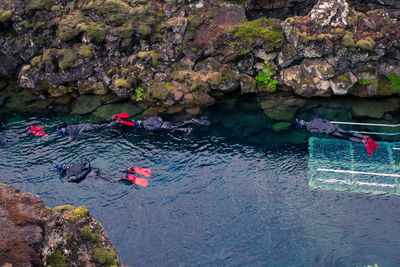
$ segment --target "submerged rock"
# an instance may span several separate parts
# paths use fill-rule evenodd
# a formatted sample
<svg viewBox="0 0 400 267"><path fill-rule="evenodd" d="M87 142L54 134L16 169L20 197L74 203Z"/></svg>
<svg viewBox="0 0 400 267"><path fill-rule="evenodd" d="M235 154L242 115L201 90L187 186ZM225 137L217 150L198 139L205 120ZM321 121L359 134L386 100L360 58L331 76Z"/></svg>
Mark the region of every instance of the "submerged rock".
<svg viewBox="0 0 400 267"><path fill-rule="evenodd" d="M46 207L43 201L36 195L29 193L23 193L18 190L0 183L0 263L4 266L109 266L121 266L121 262L104 229L99 222L94 220L87 209L83 207L73 207L68 205L51 209Z"/></svg>

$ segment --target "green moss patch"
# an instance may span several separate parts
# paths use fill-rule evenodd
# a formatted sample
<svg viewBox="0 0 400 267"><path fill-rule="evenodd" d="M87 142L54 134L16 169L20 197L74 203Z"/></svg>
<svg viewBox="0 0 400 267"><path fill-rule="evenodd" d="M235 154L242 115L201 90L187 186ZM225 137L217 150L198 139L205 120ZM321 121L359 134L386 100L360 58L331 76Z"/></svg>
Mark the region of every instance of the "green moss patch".
<svg viewBox="0 0 400 267"><path fill-rule="evenodd" d="M60 21L58 29L58 37L63 41L71 41L79 37L83 30L81 27L85 23L91 22L90 21L90 19L89 19L82 14L79 10L77 10L66 16Z"/></svg>
<svg viewBox="0 0 400 267"><path fill-rule="evenodd" d="M362 39L356 42L355 46L364 50L371 51L375 45L376 44L374 40L372 38L368 37L366 39Z"/></svg>
<svg viewBox="0 0 400 267"><path fill-rule="evenodd" d="M64 70L70 67L74 64L78 57L73 49L62 49L61 51L60 49L59 55L60 59L59 60L58 65L61 70Z"/></svg>
<svg viewBox="0 0 400 267"><path fill-rule="evenodd" d="M9 22L12 16L12 11L8 10L0 9L0 24L5 24Z"/></svg>
<svg viewBox="0 0 400 267"><path fill-rule="evenodd" d="M53 210L63 215L67 221L72 223L82 218L89 216L89 212L85 207L81 206L79 206L75 208L73 206L69 205L65 205L63 206L55 207Z"/></svg>
<svg viewBox="0 0 400 267"><path fill-rule="evenodd" d="M164 101L168 95L175 87L169 82L152 82L147 89L147 93L151 95L150 96L158 100Z"/></svg>
<svg viewBox="0 0 400 267"><path fill-rule="evenodd" d="M26 9L28 12L37 11L35 10L49 9L51 6L53 1L51 0L26 0Z"/></svg>
<svg viewBox="0 0 400 267"><path fill-rule="evenodd" d="M142 51L138 53L138 57L142 59L151 58L152 65L156 66L157 65L159 60L161 56L161 55L154 50L150 50L152 51Z"/></svg>
<svg viewBox="0 0 400 267"><path fill-rule="evenodd" d="M78 54L83 57L91 59L92 57L93 59L93 53L89 45L81 45L79 49Z"/></svg>
<svg viewBox="0 0 400 267"><path fill-rule="evenodd" d="M79 239L81 242L85 241L97 244L101 244L102 243L102 239L101 235L97 233L93 233L89 226L85 226L79 229Z"/></svg>
<svg viewBox="0 0 400 267"><path fill-rule="evenodd" d="M93 261L99 264L104 265L110 265L115 264L115 261L117 256L116 252L114 248L95 248L94 251L93 257Z"/></svg>
<svg viewBox="0 0 400 267"><path fill-rule="evenodd" d="M252 21L247 21L241 26L234 27L233 31L235 37L241 39L245 50L249 50L257 38L261 38L264 43L264 49L268 52L272 51L276 49L280 49L284 43L284 34L279 20L272 18L267 18L263 17Z"/></svg>
<svg viewBox="0 0 400 267"><path fill-rule="evenodd" d="M128 81L124 79L120 78L122 79L119 79L115 80L114 85L117 87L125 88L129 89L131 87Z"/></svg>
<svg viewBox="0 0 400 267"><path fill-rule="evenodd" d="M61 251L58 249L46 257L46 266L52 266L63 267L67 267L67 263L66 261L67 257L63 255Z"/></svg>

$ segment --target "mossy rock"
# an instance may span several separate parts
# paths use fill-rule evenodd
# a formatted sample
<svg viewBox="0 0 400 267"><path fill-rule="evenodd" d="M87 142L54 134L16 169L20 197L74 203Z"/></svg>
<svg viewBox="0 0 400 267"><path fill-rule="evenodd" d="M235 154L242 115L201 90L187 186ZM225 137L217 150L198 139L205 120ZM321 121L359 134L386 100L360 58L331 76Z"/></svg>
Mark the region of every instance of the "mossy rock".
<svg viewBox="0 0 400 267"><path fill-rule="evenodd" d="M26 0L26 9L28 12L32 12L38 10L49 9L51 6L53 2L52 0Z"/></svg>
<svg viewBox="0 0 400 267"><path fill-rule="evenodd" d="M138 53L138 57L142 59L151 58L152 65L156 66L157 65L158 65L159 60L161 56L159 53L154 50L150 50L152 51L141 51Z"/></svg>
<svg viewBox="0 0 400 267"><path fill-rule="evenodd" d="M373 99L373 100L364 99L364 100L355 101L352 105L352 111L354 116L359 117L367 117L371 118L380 119L383 117L386 112L392 112L398 109L397 108L398 103L396 102L386 101L377 99L377 100Z"/></svg>
<svg viewBox="0 0 400 267"><path fill-rule="evenodd" d="M82 26L85 22L86 23L90 22L90 19L86 17L78 10L77 10L69 14L62 19L59 24L58 31L58 37L63 41L71 41L78 38L82 32L83 31Z"/></svg>
<svg viewBox="0 0 400 267"><path fill-rule="evenodd" d="M92 57L93 59L93 53L89 45L81 45L79 49L78 54L82 57L91 59Z"/></svg>
<svg viewBox="0 0 400 267"><path fill-rule="evenodd" d="M82 7L83 10L97 15L105 18L104 21L106 24L114 27L117 26L121 26L143 10L139 8L136 9L132 7L124 1L120 0L93 0L95 1L90 1Z"/></svg>
<svg viewBox="0 0 400 267"><path fill-rule="evenodd" d="M78 58L78 57L73 49L62 49L61 51L60 49L58 56L59 54L60 59L59 60L58 65L61 70L64 70L71 67L76 61Z"/></svg>
<svg viewBox="0 0 400 267"><path fill-rule="evenodd" d="M93 22L92 22L87 25L78 25L81 29L87 33L87 36L90 42L94 43L98 45L102 44L105 40L107 25Z"/></svg>
<svg viewBox="0 0 400 267"><path fill-rule="evenodd" d="M252 21L246 21L243 25L237 26L233 28L234 36L240 40L242 40L238 43L230 43L232 47L238 46L242 52L248 51L251 49L257 38L260 38L263 42L265 51L270 52L274 50L279 49L284 45L284 34L282 28L280 24L280 20L272 18L267 18L263 17Z"/></svg>
<svg viewBox="0 0 400 267"><path fill-rule="evenodd" d="M150 95L153 98L159 100L164 101L170 92L175 88L173 84L170 82L152 82L147 89L146 93Z"/></svg>
<svg viewBox="0 0 400 267"><path fill-rule="evenodd" d="M116 252L114 248L95 248L94 250L93 257L93 261L99 264L108 266L114 264L117 256Z"/></svg>
<svg viewBox="0 0 400 267"><path fill-rule="evenodd" d="M291 123L289 122L280 122L273 124L272 128L274 130L272 131L278 132L285 131L289 129L291 125Z"/></svg>
<svg viewBox="0 0 400 267"><path fill-rule="evenodd" d="M342 45L344 45L346 47L350 48L355 47L354 34L355 33L349 32L345 32L347 33L343 36L342 41Z"/></svg>
<svg viewBox="0 0 400 267"><path fill-rule="evenodd" d="M55 211L58 213L62 213L61 214L68 211L72 211L74 208L73 206L69 205L65 205L61 206L58 206L53 209Z"/></svg>
<svg viewBox="0 0 400 267"><path fill-rule="evenodd" d="M125 79L121 78L119 79L118 79L114 81L114 85L115 87L126 88L128 89L132 87L131 86L130 83Z"/></svg>
<svg viewBox="0 0 400 267"><path fill-rule="evenodd" d="M60 249L58 249L46 257L46 266L68 267L67 266L67 257L63 255Z"/></svg>
<svg viewBox="0 0 400 267"><path fill-rule="evenodd" d="M72 109L71 113L73 114L77 114L82 115L87 114L97 109L101 104L101 98L97 96L85 96L85 95L77 98L72 104Z"/></svg>
<svg viewBox="0 0 400 267"><path fill-rule="evenodd" d="M88 242L96 244L101 244L103 240L102 236L98 233L94 233L88 225L85 225L85 226L79 229L79 240L82 242Z"/></svg>
<svg viewBox="0 0 400 267"><path fill-rule="evenodd" d="M368 37L366 39L362 39L356 42L355 46L364 50L371 51L375 45L376 44L374 40L372 38Z"/></svg>
<svg viewBox="0 0 400 267"><path fill-rule="evenodd" d="M3 25L8 23L11 19L12 15L12 11L10 10L5 10L0 8L0 25Z"/></svg>
<svg viewBox="0 0 400 267"><path fill-rule="evenodd" d="M269 99L261 102L261 107L269 118L280 121L288 121L293 120L295 115L297 111L297 107L293 106L288 106L281 104L277 104L274 99Z"/></svg>
<svg viewBox="0 0 400 267"><path fill-rule="evenodd" d="M143 111L142 110L139 106L131 103L123 103L125 104L115 103L117 104L112 104L104 105L99 107L93 112L93 116L99 119L105 119L109 118L118 113L126 113L130 115L131 117L136 115Z"/></svg>

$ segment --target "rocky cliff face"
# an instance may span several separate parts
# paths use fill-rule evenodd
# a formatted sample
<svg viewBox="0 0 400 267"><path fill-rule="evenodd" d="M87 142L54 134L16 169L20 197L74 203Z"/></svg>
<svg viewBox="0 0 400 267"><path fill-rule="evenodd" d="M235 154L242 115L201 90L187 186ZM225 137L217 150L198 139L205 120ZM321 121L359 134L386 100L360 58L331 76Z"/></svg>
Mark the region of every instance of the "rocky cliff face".
<svg viewBox="0 0 400 267"><path fill-rule="evenodd" d="M19 85L35 93L53 99L66 95L103 94L111 93L121 98L130 98L134 102L140 101L153 108L147 114L166 112L170 114L195 107L215 104L215 99L235 91L263 94L275 92L276 88L306 97L354 94L361 97L397 95L400 89L399 51L400 23L383 9L371 10L365 13L358 11L345 0L294 1L245 1L243 6L234 3L199 0L163 1L89 0L70 1L64 0L0 0L0 25L2 29L0 40L0 56L5 60L0 63L0 76L17 75ZM246 15L258 10L273 10L269 14L275 18L262 17L254 20L246 20ZM386 0L384 7L398 11L398 2ZM382 0L376 3L371 0L369 7L382 7ZM362 2L352 1L358 9Z"/></svg>
<svg viewBox="0 0 400 267"><path fill-rule="evenodd" d="M68 205L51 209L47 208L39 197L30 193L22 193L18 190L5 185L0 185L0 266L121 266L115 250L101 224L93 219L84 207L75 208Z"/></svg>

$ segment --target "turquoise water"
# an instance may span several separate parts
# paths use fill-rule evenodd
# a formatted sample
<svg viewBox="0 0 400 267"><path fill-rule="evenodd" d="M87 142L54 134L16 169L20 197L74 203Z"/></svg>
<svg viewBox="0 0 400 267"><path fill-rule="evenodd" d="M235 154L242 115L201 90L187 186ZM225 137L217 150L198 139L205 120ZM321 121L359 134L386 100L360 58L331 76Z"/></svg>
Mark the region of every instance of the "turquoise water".
<svg viewBox="0 0 400 267"><path fill-rule="evenodd" d="M0 147L0 182L37 194L51 207L68 204L86 206L94 217L104 226L123 263L129 266L358 266L377 263L381 266L399 266L400 228L400 198L396 196L380 196L357 193L315 190L308 187L307 173L308 153L305 133L294 129L281 133L275 133L267 127L271 122L258 108L232 109L222 106L219 111L211 110L213 117L206 113L201 114L209 117L212 124L207 128L195 128L189 136L179 133L151 133L118 127L83 135L71 142L58 136L55 129L69 123L75 123L91 120L90 116L83 117L58 114L22 114L8 113L1 118L2 133L13 134L25 125L44 125L49 137L29 137L12 142ZM91 166L107 170L122 169L134 165L152 170L148 188L140 188L132 184L99 180L85 180L78 184L64 182L59 179L55 167L56 162L72 163L81 159L91 160Z"/></svg>

